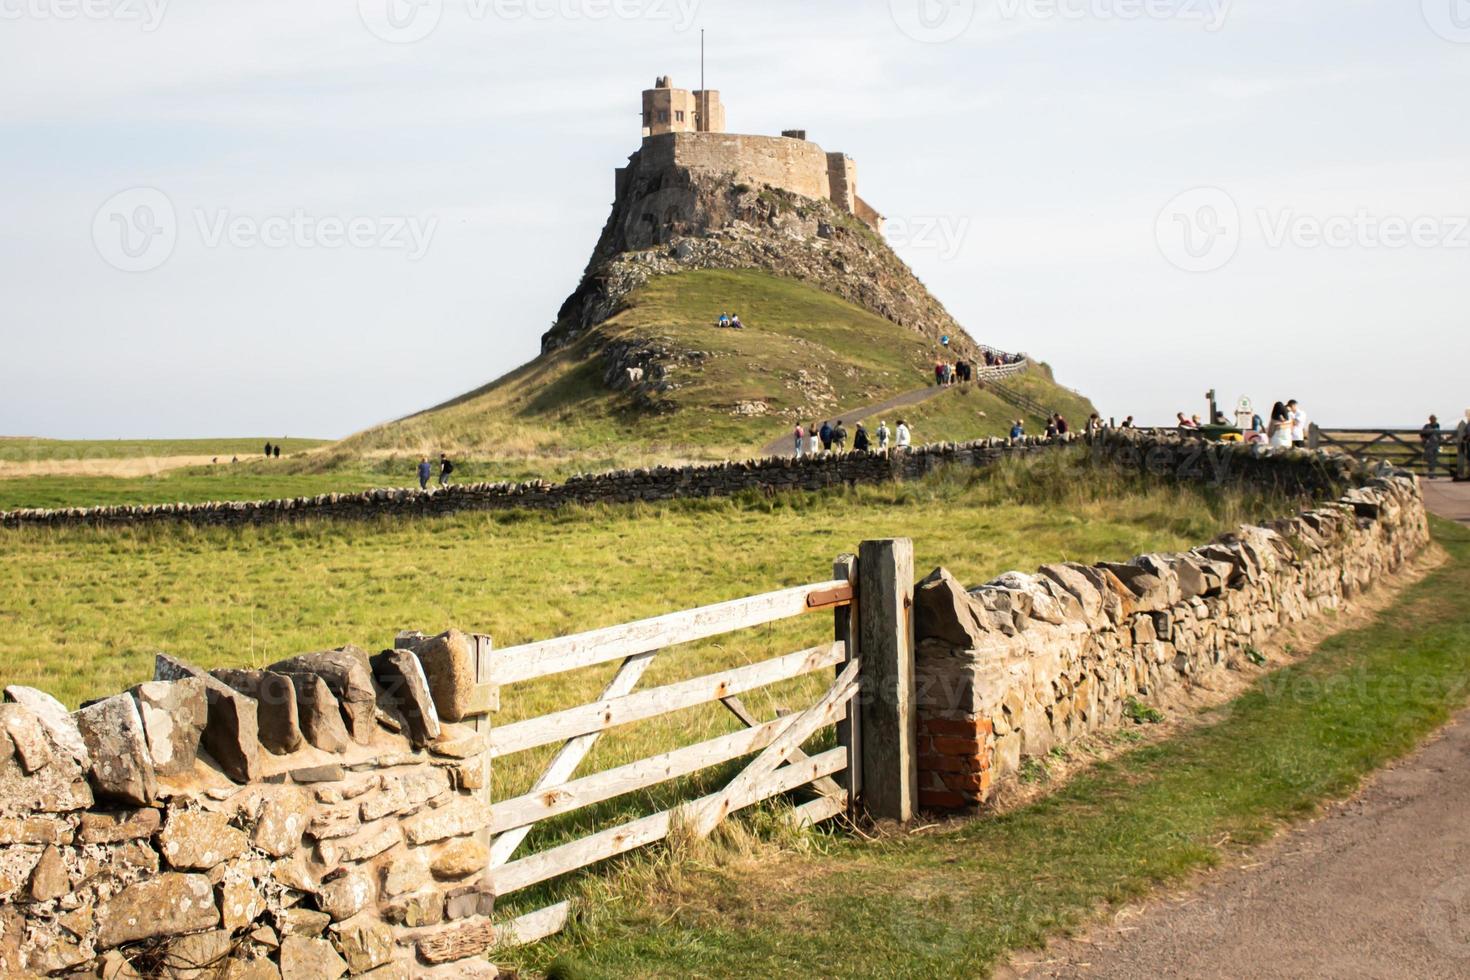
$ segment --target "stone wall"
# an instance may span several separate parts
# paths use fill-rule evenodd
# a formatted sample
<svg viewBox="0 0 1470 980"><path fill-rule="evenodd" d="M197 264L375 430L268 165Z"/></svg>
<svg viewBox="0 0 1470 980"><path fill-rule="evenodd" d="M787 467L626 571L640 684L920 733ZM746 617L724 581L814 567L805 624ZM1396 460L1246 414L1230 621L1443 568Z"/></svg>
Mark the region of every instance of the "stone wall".
<svg viewBox="0 0 1470 980"><path fill-rule="evenodd" d="M160 654L154 680L71 713L41 691L10 686L0 716L0 976L333 978L351 974L384 978L494 976L483 955L493 942L485 830L490 810L475 795L489 784L484 735L460 723L473 700L470 638L454 633L432 638L407 633L377 657L352 647L294 658L259 671L205 671Z"/></svg>
<svg viewBox="0 0 1470 980"><path fill-rule="evenodd" d="M982 805L999 781L1016 776L1025 757L1040 757L1080 736L1122 725L1132 699L1144 703L1241 664L1283 628L1336 608L1412 558L1429 542L1426 516L1417 480L1403 472L1385 471L1330 501L1264 526L1244 526L1188 553L1144 555L1122 563L1046 565L1033 575L1014 571L968 591L941 567L918 585L915 598L921 806L942 810L972 809ZM1109 433L1096 443L1101 454L1122 464L1189 479L1245 482L1302 492L1338 486L1349 474L1345 458L1301 451L1283 453L1210 445L1178 438Z"/></svg>
<svg viewBox="0 0 1470 980"><path fill-rule="evenodd" d="M748 491L818 490L836 486L877 483L920 476L945 463L985 465L1007 455L1038 453L1059 444L1033 438L1012 444L1009 440L990 439L960 444L938 444L890 453L851 453L802 458L776 457L752 461L627 470L574 478L558 485L546 482L454 485L431 490L389 489L269 501L119 506L0 512L0 527L135 526L176 523L216 526L242 526L312 518L363 519L390 516L433 516L473 510L546 509L575 504L627 503L732 495Z"/></svg>
<svg viewBox="0 0 1470 980"><path fill-rule="evenodd" d="M717 133L670 133L645 140L639 156L639 166L645 174L662 172L676 167L720 174L734 174L737 179L757 185L769 185L809 198L832 200L827 153L816 143L791 138Z"/></svg>

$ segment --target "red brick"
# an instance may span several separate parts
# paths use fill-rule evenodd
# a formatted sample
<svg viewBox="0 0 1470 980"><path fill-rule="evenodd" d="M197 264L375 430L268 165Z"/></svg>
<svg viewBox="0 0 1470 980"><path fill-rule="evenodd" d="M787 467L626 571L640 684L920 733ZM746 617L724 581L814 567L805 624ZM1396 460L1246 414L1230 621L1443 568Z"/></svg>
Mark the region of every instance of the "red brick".
<svg viewBox="0 0 1470 980"><path fill-rule="evenodd" d="M918 755L918 767L921 772L975 772L988 767L988 760L983 760L979 757L944 756L936 755Z"/></svg>
<svg viewBox="0 0 1470 980"><path fill-rule="evenodd" d="M940 774L947 788L955 792L973 794L986 792L990 786L990 773L985 771L980 773L944 773Z"/></svg>
<svg viewBox="0 0 1470 980"><path fill-rule="evenodd" d="M943 810L959 810L966 809L973 805L969 800L957 793L942 791L924 791L920 790L918 800L920 807L928 809Z"/></svg>
<svg viewBox="0 0 1470 980"><path fill-rule="evenodd" d="M976 737L980 731L980 722L976 721L955 720L926 717L922 717L919 724L919 731L934 735L966 737ZM983 723L988 727L990 722Z"/></svg>
<svg viewBox="0 0 1470 980"><path fill-rule="evenodd" d="M977 756L983 753L986 747L983 740L976 738L960 738L945 736L936 736L933 741L933 750L935 754L970 757Z"/></svg>

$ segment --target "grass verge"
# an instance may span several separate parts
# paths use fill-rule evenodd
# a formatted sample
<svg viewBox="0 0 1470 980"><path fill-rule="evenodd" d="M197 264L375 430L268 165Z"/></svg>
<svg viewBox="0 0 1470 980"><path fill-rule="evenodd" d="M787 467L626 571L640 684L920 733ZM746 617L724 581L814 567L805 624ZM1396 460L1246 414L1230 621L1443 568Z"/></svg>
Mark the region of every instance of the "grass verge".
<svg viewBox="0 0 1470 980"><path fill-rule="evenodd" d="M779 976L972 977L989 973L1007 954L1081 927L1104 905L1129 901L1207 867L1352 793L1366 775L1412 749L1466 703L1470 663L1470 530L1438 521L1434 533L1450 559L1364 627L1329 638L1313 656L1268 676L1232 704L1221 720L1097 764L1046 798L1012 812L932 833L870 841L823 835L773 842L693 864L658 862L588 886L598 900L570 933L506 959L508 963L564 976Z"/></svg>

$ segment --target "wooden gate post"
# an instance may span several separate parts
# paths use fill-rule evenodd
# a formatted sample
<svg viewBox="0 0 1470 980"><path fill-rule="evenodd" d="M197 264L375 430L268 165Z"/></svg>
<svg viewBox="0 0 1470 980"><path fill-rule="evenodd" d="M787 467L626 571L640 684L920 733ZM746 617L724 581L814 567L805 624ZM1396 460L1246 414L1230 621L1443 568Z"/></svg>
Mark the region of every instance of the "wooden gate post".
<svg viewBox="0 0 1470 980"><path fill-rule="evenodd" d="M914 584L912 540L906 538L862 542L858 562L858 648L862 657L859 730L861 803L870 817L908 822L915 814L918 780L916 749L917 736L912 611Z"/></svg>
<svg viewBox="0 0 1470 980"><path fill-rule="evenodd" d="M847 793L847 815L849 819L855 818L862 786L861 773L861 718L858 697L847 703L845 716L837 722L837 742L847 750L847 767L837 778ZM834 609L834 640L846 644L846 661L836 668L838 676L851 661L860 655L858 640L860 629L858 617L858 559L855 555L843 554L834 561L833 579L849 582L854 596L849 604Z"/></svg>

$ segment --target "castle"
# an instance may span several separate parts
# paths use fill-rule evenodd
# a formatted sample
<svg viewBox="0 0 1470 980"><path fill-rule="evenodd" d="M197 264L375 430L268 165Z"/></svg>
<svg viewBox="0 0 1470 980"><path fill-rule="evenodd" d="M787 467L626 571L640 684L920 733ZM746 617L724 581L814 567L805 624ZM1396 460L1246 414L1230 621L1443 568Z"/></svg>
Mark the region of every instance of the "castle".
<svg viewBox="0 0 1470 980"><path fill-rule="evenodd" d="M732 175L736 181L759 187L766 185L810 198L826 200L881 233L883 217L857 194L856 163L844 153L829 153L807 139L805 130L787 130L779 137L726 134L725 108L718 91L704 90L692 91L675 88L667 75L642 94L642 148L617 175L617 194L621 200L635 173L650 174L675 168Z"/></svg>

